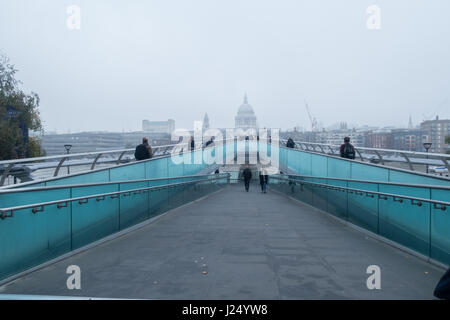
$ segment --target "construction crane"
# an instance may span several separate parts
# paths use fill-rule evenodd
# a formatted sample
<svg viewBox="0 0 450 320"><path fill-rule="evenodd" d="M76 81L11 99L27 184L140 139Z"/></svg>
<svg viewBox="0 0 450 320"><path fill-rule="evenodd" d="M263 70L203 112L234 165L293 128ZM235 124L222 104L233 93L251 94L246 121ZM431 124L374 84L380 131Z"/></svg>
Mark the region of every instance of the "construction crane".
<svg viewBox="0 0 450 320"><path fill-rule="evenodd" d="M311 124L311 130L316 132L318 124L316 118L312 117L311 113L309 109L308 103L307 102L305 98L305 107L309 117Z"/></svg>

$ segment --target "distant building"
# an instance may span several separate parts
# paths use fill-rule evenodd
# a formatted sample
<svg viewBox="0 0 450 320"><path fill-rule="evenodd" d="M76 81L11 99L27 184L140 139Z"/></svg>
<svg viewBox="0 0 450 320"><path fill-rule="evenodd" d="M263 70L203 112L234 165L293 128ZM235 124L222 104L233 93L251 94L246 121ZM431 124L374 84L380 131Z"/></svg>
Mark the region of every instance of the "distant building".
<svg viewBox="0 0 450 320"><path fill-rule="evenodd" d="M210 127L209 117L208 116L206 112L203 120L202 129L203 132L209 129Z"/></svg>
<svg viewBox="0 0 450 320"><path fill-rule="evenodd" d="M143 120L142 123L142 129L144 132L161 133L166 133L171 134L175 129L175 121L172 119L170 119L166 121L155 121Z"/></svg>
<svg viewBox="0 0 450 320"><path fill-rule="evenodd" d="M366 141L365 146L370 148L387 149L392 149L392 137L391 132L369 132L367 133L366 134Z"/></svg>
<svg viewBox="0 0 450 320"><path fill-rule="evenodd" d="M420 128L425 131L426 137L426 142L430 142L432 143L431 147L429 151L436 153L444 153L449 150L449 145L445 143L445 137L450 135L450 119L440 120L437 115L436 120L428 120L421 123Z"/></svg>
<svg viewBox="0 0 450 320"><path fill-rule="evenodd" d="M391 131L392 139L392 148L397 150L418 151L424 151L423 144L426 141L427 135L426 131L418 129L395 129Z"/></svg>
<svg viewBox="0 0 450 320"><path fill-rule="evenodd" d="M258 128L257 119L255 114L251 105L248 104L248 102L247 95L245 95L243 104L239 107L237 115L235 117L235 128L240 128L245 130L248 129L253 129L257 130Z"/></svg>
<svg viewBox="0 0 450 320"><path fill-rule="evenodd" d="M344 142L344 138L348 136L351 140L351 143L355 146L364 146L365 142L365 138L364 134L355 130L335 130L331 131L324 131L316 133L316 142L326 144L336 145L340 145Z"/></svg>

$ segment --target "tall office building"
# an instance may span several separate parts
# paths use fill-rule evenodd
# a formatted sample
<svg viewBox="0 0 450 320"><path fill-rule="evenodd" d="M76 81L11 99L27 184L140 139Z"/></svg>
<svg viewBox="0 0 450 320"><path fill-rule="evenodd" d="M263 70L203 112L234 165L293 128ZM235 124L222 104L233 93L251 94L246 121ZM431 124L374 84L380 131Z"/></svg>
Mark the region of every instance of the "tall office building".
<svg viewBox="0 0 450 320"><path fill-rule="evenodd" d="M450 135L450 119L440 120L437 115L435 120L429 120L422 122L420 126L422 130L426 131L426 142L430 142L432 143L431 147L429 151L436 153L446 153L450 148L449 144L445 144L445 138Z"/></svg>

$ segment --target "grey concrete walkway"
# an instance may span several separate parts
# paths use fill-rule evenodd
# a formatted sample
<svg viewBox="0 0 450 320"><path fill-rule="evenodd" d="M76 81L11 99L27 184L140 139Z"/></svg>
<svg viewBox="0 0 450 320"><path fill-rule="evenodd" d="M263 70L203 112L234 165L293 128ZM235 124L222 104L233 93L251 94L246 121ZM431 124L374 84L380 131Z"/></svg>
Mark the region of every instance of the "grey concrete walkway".
<svg viewBox="0 0 450 320"><path fill-rule="evenodd" d="M275 193L260 194L255 183L247 194L242 185L231 186L207 198L175 210L143 228L74 256L28 275L0 289L0 293L129 298L179 299L416 299L431 299L433 290L443 271L425 262L371 238L360 232L345 226L324 213ZM66 267L73 264L81 267L81 290L68 290L66 286ZM366 285L368 265L381 266L381 290L368 290Z"/></svg>

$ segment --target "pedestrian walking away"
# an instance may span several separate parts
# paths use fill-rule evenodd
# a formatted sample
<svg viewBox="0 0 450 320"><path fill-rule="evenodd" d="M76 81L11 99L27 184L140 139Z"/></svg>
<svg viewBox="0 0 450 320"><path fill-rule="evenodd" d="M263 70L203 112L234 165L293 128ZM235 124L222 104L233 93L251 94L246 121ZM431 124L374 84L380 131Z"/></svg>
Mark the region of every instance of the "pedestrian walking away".
<svg viewBox="0 0 450 320"><path fill-rule="evenodd" d="M250 180L251 180L252 176L251 170L250 170L248 165L246 165L244 171L243 169L243 174L242 174L244 179L245 189L248 193L249 190Z"/></svg>

